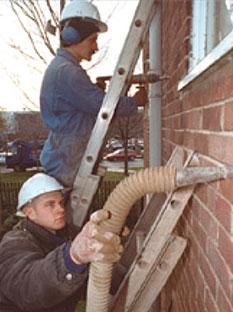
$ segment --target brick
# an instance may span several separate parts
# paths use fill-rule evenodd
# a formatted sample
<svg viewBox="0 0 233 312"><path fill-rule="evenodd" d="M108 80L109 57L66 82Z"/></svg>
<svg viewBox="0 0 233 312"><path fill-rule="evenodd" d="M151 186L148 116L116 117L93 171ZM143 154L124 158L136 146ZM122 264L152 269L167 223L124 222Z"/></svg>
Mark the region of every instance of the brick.
<svg viewBox="0 0 233 312"><path fill-rule="evenodd" d="M203 228L210 240L211 239L217 241L218 237L218 226L213 216L213 215L210 214L207 209L202 208L199 212L199 221Z"/></svg>
<svg viewBox="0 0 233 312"><path fill-rule="evenodd" d="M200 201L199 201L197 196L195 195L194 194L191 200L191 206L192 218L194 217L197 219L195 220L200 220L200 211L202 208L200 204ZM192 220L193 222L193 219ZM192 224L191 225L192 227Z"/></svg>
<svg viewBox="0 0 233 312"><path fill-rule="evenodd" d="M167 119L163 119L162 122L162 127L165 128L171 128L172 119L170 118L165 118Z"/></svg>
<svg viewBox="0 0 233 312"><path fill-rule="evenodd" d="M211 187L209 183L205 188L206 192L206 201L204 203L208 208L210 212L212 212L215 216L216 210L217 194L214 188Z"/></svg>
<svg viewBox="0 0 233 312"><path fill-rule="evenodd" d="M208 155L209 151L210 137L211 136L206 134L200 133L187 132L189 131L185 132L184 131L184 135L183 144L187 147L203 154Z"/></svg>
<svg viewBox="0 0 233 312"><path fill-rule="evenodd" d="M222 290L221 287L219 287L218 292L217 300L217 304L221 309L221 311L228 312L232 312L233 310L233 306L230 302L228 298L227 298L225 294Z"/></svg>
<svg viewBox="0 0 233 312"><path fill-rule="evenodd" d="M174 116L172 119L172 127L173 129L177 129L181 128L181 117L179 114L178 116Z"/></svg>
<svg viewBox="0 0 233 312"><path fill-rule="evenodd" d="M214 157L216 159L223 160L223 158L225 154L225 146L223 137L219 136L211 135L210 134L206 140L206 144L208 144L208 148L206 150L206 154L210 156L210 157Z"/></svg>
<svg viewBox="0 0 233 312"><path fill-rule="evenodd" d="M188 129L201 129L202 127L202 110L195 110L190 112L182 114L182 127Z"/></svg>
<svg viewBox="0 0 233 312"><path fill-rule="evenodd" d="M204 251L206 251L207 245L207 236L205 232L200 225L197 219L195 218L193 218L193 230L196 236L196 238Z"/></svg>
<svg viewBox="0 0 233 312"><path fill-rule="evenodd" d="M165 117L175 114L179 113L181 111L181 107L182 108L180 99L175 99L174 101L169 103L169 105L164 106L164 100L162 103L162 116Z"/></svg>
<svg viewBox="0 0 233 312"><path fill-rule="evenodd" d="M224 122L223 127L225 131L230 130L232 131L233 129L233 101L230 101L232 102L226 104L224 110Z"/></svg>
<svg viewBox="0 0 233 312"><path fill-rule="evenodd" d="M209 108L207 109L203 109L203 129L213 130L216 131L220 131L221 129L221 120L222 108L218 106L218 107Z"/></svg>
<svg viewBox="0 0 233 312"><path fill-rule="evenodd" d="M222 255L231 271L233 271L233 241L228 233L227 233L222 229L220 227L219 236L219 248L221 255Z"/></svg>
<svg viewBox="0 0 233 312"><path fill-rule="evenodd" d="M185 132L181 131L173 130L171 136L171 140L177 145L183 145L184 137L183 139L184 133Z"/></svg>
<svg viewBox="0 0 233 312"><path fill-rule="evenodd" d="M220 283L224 290L226 294L230 297L231 287L231 280L230 271L226 264L217 247L210 240L208 243L208 255L212 268L216 274Z"/></svg>
<svg viewBox="0 0 233 312"><path fill-rule="evenodd" d="M190 235L189 238L190 236L190 243L189 241L190 248L192 255L191 261L190 263L191 267L194 272L197 271L198 267L198 265L197 260L199 256L200 250L199 246L193 236Z"/></svg>
<svg viewBox="0 0 233 312"><path fill-rule="evenodd" d="M204 138L201 138L205 141L206 147L207 148L203 148L204 154L206 154L222 162L227 163L232 163L233 161L233 152L232 154L233 148L233 139L232 137L217 135L208 135L208 137L206 136L201 136Z"/></svg>
<svg viewBox="0 0 233 312"><path fill-rule="evenodd" d="M219 196L217 196L216 199L216 210L215 214L217 219L228 232L230 235L231 233L231 226L232 210L231 205Z"/></svg>
<svg viewBox="0 0 233 312"><path fill-rule="evenodd" d="M206 188L208 187L204 184L198 184L195 189L195 193L197 197L198 195L198 197L203 203L207 203L207 193Z"/></svg>
<svg viewBox="0 0 233 312"><path fill-rule="evenodd" d="M204 301L206 285L205 284L204 277L201 271L199 270L197 270L196 273L196 277L195 277L198 281L198 285L199 285L197 289L197 300L196 305L198 309L197 311L204 311L204 305L205 305Z"/></svg>
<svg viewBox="0 0 233 312"><path fill-rule="evenodd" d="M199 262L200 268L202 271L204 277L209 289L210 289L211 293L214 298L216 297L216 277L214 273L213 274L213 270L208 262L208 260L203 253L201 253L199 258Z"/></svg>
<svg viewBox="0 0 233 312"><path fill-rule="evenodd" d="M233 203L233 179L226 179L228 180L223 180L219 181L218 188L219 192L221 192L221 194Z"/></svg>
<svg viewBox="0 0 233 312"><path fill-rule="evenodd" d="M231 290L230 301L232 304L233 300L233 274L231 274L231 286L232 284Z"/></svg>
<svg viewBox="0 0 233 312"><path fill-rule="evenodd" d="M224 98L224 97L228 96L228 97L233 95L232 84L231 86L230 80L233 79L233 69L232 62L228 62L226 65L221 67L221 71L218 73L216 73L216 76L219 76L215 79L219 81L220 81L220 89L219 87L220 95L220 99Z"/></svg>
<svg viewBox="0 0 233 312"><path fill-rule="evenodd" d="M215 300L213 298L209 290L207 288L206 290L205 305L205 311L208 312L219 312L218 308L216 306Z"/></svg>

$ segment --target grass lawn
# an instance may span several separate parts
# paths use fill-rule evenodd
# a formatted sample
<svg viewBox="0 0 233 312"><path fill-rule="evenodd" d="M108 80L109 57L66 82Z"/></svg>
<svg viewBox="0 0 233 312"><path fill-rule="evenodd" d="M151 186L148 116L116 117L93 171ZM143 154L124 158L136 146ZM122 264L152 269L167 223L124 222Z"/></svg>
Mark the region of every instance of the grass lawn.
<svg viewBox="0 0 233 312"><path fill-rule="evenodd" d="M23 182L28 179L27 178L40 171L36 170L29 170L31 171L19 172L14 172L4 173L0 173L0 182ZM104 179L106 181L119 181L123 179L124 178L124 174L125 173L121 172L108 171L105 176ZM142 169L142 167L129 167L129 170L132 170L137 171Z"/></svg>
<svg viewBox="0 0 233 312"><path fill-rule="evenodd" d="M39 171L27 171L23 172L14 172L4 173L0 173L0 182L14 183L15 182L23 182L29 178L29 177L38 172Z"/></svg>
<svg viewBox="0 0 233 312"><path fill-rule="evenodd" d="M38 171L34 170L36 171L15 172L4 173L0 173L0 182L6 182L10 183L19 182L23 182L29 178L29 177L38 172ZM118 181L124 178L124 174L120 172L107 172L104 178L105 181Z"/></svg>

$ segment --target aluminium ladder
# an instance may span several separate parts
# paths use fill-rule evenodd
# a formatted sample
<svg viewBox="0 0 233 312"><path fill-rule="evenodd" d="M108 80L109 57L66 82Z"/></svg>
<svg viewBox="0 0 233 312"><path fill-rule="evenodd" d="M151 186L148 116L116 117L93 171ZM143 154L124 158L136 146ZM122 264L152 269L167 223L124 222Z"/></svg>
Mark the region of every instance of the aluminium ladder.
<svg viewBox="0 0 233 312"><path fill-rule="evenodd" d="M148 205L139 219L125 247L125 251L120 262L125 268L125 263L128 271L112 301L110 310L113 312L137 312L141 311L150 312L151 308L183 253L188 241L182 237L173 234L175 227L195 189L195 184L178 189L168 194L166 199L161 207L157 211L155 218L154 212L155 201ZM183 167L180 163L184 155L184 151L180 148L176 148L173 153L169 161L179 167ZM195 153L190 151L184 164L184 168L189 165L196 166L199 164L198 159ZM135 256L135 241L137 238L137 232L142 230L145 234L144 240L141 240L140 247ZM151 223L151 218L153 218L152 225L148 227L148 223Z"/></svg>
<svg viewBox="0 0 233 312"><path fill-rule="evenodd" d="M76 176L70 198L71 200L72 216L74 225L81 227L85 220L90 206L99 184L100 177L93 172L105 137L114 114L119 98L126 90L144 42L150 25L155 12L156 4L156 0L140 0L129 30L129 32L124 45L114 72L114 74L100 110L88 144L80 165L80 167Z"/></svg>

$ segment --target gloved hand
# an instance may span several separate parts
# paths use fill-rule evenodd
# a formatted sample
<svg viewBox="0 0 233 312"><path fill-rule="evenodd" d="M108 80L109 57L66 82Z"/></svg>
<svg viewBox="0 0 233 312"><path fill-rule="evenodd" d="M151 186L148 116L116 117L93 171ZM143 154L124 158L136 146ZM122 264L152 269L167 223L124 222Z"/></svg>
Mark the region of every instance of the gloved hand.
<svg viewBox="0 0 233 312"><path fill-rule="evenodd" d="M145 105L148 101L147 92L145 88L140 86L139 91L137 91L133 97L134 101L136 102L137 106L145 106Z"/></svg>
<svg viewBox="0 0 233 312"><path fill-rule="evenodd" d="M97 261L108 263L113 263L119 261L123 248L121 244L119 236L111 232L107 232L102 229L99 224L100 222L108 219L109 215L108 211L100 210L92 214L89 222L85 225L80 233L76 237L72 243L70 249L70 255L73 261L78 264L82 264Z"/></svg>

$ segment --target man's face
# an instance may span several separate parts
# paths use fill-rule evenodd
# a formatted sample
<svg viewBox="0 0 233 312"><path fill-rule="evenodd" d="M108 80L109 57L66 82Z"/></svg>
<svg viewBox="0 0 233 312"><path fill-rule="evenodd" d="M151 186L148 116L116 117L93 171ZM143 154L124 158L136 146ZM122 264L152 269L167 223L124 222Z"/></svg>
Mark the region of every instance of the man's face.
<svg viewBox="0 0 233 312"><path fill-rule="evenodd" d="M98 51L98 45L97 43L98 33L94 33L92 34L82 41L74 46L77 58L80 60L78 61L85 60L89 61L92 59L92 55L96 52Z"/></svg>
<svg viewBox="0 0 233 312"><path fill-rule="evenodd" d="M24 208L24 212L27 217L35 223L45 228L51 232L55 233L55 231L61 229L65 226L66 222L65 214L64 201L61 191L56 191L41 195L34 199L30 205L28 205Z"/></svg>

